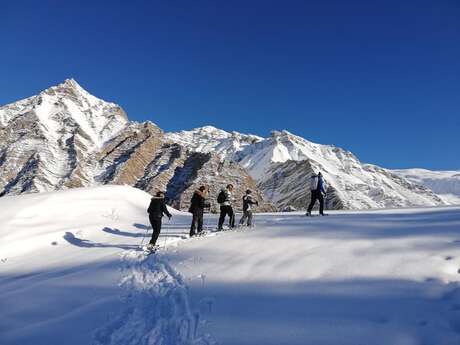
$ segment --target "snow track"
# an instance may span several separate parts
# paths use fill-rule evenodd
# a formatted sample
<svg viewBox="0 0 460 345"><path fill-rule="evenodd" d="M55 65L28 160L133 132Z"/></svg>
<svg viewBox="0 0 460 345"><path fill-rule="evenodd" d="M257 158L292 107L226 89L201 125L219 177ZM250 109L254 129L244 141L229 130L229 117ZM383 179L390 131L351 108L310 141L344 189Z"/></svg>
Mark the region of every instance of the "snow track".
<svg viewBox="0 0 460 345"><path fill-rule="evenodd" d="M332 216L308 218L299 213L256 214L256 228L218 232L206 237L186 239L191 219L190 215L172 210L173 220L164 222L158 244L163 247L158 253L145 257L138 246L150 236L145 209L151 197L139 190L122 185L0 198L0 283L0 345L138 345L209 345L213 344L230 345L333 345L460 345L460 207L431 208L350 212L330 212ZM205 228L209 231L217 222L217 215L206 215Z"/></svg>
<svg viewBox="0 0 460 345"><path fill-rule="evenodd" d="M125 289L125 293L122 297L126 304L125 310L114 317L109 323L95 332L95 344L102 345L117 345L140 344L151 345L155 344L168 345L208 345L216 343L209 334L200 334L200 312L192 310L189 300L188 288L182 278L168 263L161 255L157 254L146 257L138 252L132 251L125 251L122 256L123 276L120 285Z"/></svg>

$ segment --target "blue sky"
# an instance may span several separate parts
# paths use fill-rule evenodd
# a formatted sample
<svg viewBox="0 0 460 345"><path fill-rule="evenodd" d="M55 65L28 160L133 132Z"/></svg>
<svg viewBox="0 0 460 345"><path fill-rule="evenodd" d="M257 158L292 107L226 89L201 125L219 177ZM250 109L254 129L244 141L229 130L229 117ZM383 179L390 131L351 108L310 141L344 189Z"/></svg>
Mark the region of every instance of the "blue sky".
<svg viewBox="0 0 460 345"><path fill-rule="evenodd" d="M225 129L267 136L272 129L285 129L316 142L336 145L351 150L363 161L391 168L422 167L433 169L460 169L459 141L460 119L460 4L457 0L420 1L217 1L2 1L0 13L0 105L32 95L71 76L95 96L121 104L133 121L152 120L165 130L174 131L210 124Z"/></svg>

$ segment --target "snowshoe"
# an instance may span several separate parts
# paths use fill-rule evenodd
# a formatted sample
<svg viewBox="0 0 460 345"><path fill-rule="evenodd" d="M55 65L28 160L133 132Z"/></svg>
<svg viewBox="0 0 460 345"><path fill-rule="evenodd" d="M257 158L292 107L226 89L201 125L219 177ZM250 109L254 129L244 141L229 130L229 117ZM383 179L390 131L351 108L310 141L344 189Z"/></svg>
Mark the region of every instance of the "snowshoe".
<svg viewBox="0 0 460 345"><path fill-rule="evenodd" d="M143 248L144 253L145 255L149 255L155 253L160 247L157 245L149 244Z"/></svg>

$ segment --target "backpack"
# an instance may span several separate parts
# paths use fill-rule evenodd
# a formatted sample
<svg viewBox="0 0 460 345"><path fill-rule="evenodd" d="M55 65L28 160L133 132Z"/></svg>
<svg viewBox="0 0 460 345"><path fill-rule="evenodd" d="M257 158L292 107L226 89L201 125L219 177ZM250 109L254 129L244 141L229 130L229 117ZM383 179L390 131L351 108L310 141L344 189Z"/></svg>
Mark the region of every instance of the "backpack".
<svg viewBox="0 0 460 345"><path fill-rule="evenodd" d="M311 177L310 182L310 190L317 190L318 186L319 179L317 175L315 175Z"/></svg>
<svg viewBox="0 0 460 345"><path fill-rule="evenodd" d="M219 204L224 203L227 199L225 192L226 191L221 190L218 195L217 200L217 201Z"/></svg>

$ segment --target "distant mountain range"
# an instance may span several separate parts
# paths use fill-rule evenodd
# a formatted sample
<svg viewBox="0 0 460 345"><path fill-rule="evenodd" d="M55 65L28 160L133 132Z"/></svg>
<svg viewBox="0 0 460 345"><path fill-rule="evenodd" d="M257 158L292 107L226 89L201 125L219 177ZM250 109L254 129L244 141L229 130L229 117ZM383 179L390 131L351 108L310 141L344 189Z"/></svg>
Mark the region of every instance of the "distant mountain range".
<svg viewBox="0 0 460 345"><path fill-rule="evenodd" d="M415 183L423 185L429 188L443 199L446 203L460 205L460 171L433 171L425 169L401 169L399 170L393 170L393 172L406 179Z"/></svg>
<svg viewBox="0 0 460 345"><path fill-rule="evenodd" d="M267 138L235 132L230 133L210 126L174 133L165 133L152 122L139 123L130 121L121 107L94 97L82 88L75 80L71 79L29 98L0 107L0 191L2 196L105 184L128 184L152 193L158 190L166 190L170 205L187 210L192 192L202 184L210 186L210 201L217 210L216 198L218 191L228 183L236 185L235 198L237 207L245 190L250 188L261 204L259 211L291 209L304 209L309 199L308 180L312 174L321 170L328 184L327 205L328 209L360 209L442 205L459 201L448 194L460 194L455 173L448 176L441 172L433 172L440 180L449 179L457 182L454 190L446 183L441 191L431 179L414 178L410 171L393 171L361 162L350 152L334 146L317 144L285 131L275 131Z"/></svg>

